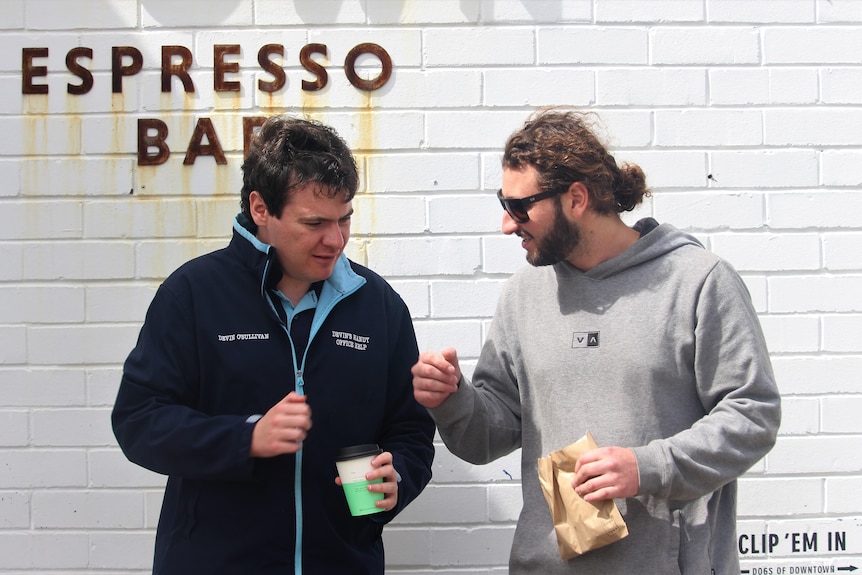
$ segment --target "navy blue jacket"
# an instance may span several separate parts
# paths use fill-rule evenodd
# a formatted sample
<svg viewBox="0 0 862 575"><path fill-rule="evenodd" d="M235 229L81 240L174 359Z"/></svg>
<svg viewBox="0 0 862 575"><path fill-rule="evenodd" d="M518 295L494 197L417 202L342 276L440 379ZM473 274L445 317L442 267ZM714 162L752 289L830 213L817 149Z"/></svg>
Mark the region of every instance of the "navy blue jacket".
<svg viewBox="0 0 862 575"><path fill-rule="evenodd" d="M413 398L410 369L419 355L407 306L380 276L342 256L331 278L323 283L308 343L291 341L281 304L269 294L282 275L272 248L259 242L237 217L230 246L186 263L164 281L152 301L136 346L126 361L112 419L115 436L129 460L168 477L156 538L154 575L255 575L300 573L381 574L385 571L381 528L421 492L431 477L434 425L426 411ZM336 485L335 451L341 447L372 442L393 453L395 470L400 474L398 505L393 511L361 517L351 517L341 488ZM299 453L266 459L249 457L254 416L264 413L293 389L306 395L314 423Z"/></svg>

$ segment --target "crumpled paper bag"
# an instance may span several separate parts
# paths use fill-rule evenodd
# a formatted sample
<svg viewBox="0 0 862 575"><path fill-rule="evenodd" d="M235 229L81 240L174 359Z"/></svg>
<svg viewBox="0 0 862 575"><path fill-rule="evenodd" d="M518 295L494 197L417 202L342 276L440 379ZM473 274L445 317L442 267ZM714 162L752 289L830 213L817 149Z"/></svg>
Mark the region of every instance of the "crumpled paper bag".
<svg viewBox="0 0 862 575"><path fill-rule="evenodd" d="M614 501L606 500L595 503L587 502L576 493L572 485L576 463L581 454L598 447L591 434L587 432L585 436L563 449L550 453L548 458L538 458L538 473L544 496L548 504L553 520L561 558L567 560L622 539L628 535L627 527Z"/></svg>

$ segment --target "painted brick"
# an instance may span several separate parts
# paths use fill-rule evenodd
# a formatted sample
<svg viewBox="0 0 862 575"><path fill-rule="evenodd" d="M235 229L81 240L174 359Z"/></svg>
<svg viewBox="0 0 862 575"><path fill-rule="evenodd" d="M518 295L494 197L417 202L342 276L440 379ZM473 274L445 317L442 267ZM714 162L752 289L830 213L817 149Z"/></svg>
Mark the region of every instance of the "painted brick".
<svg viewBox="0 0 862 575"><path fill-rule="evenodd" d="M859 219L855 216L862 208L862 195L851 192L833 192L819 190L814 192L787 193L769 195L767 208L769 223L774 228L856 228Z"/></svg>
<svg viewBox="0 0 862 575"><path fill-rule="evenodd" d="M859 256L862 251L862 234L856 233L823 234L824 260L824 265L825 269L834 271L843 270L859 270L862 266Z"/></svg>
<svg viewBox="0 0 862 575"><path fill-rule="evenodd" d="M857 513L862 512L862 503L858 496L859 483L861 478L857 476L849 477L828 477L825 479L826 489L826 503L824 511L831 514L834 513L838 514Z"/></svg>
<svg viewBox="0 0 862 575"><path fill-rule="evenodd" d="M6 369L0 370L0 394L3 398L3 405L7 407L41 407L80 406L86 403L86 393L84 376L83 372L54 368L40 369L35 367L30 369Z"/></svg>
<svg viewBox="0 0 862 575"><path fill-rule="evenodd" d="M30 496L29 492L23 491L0 491L0 529L25 529L30 527Z"/></svg>
<svg viewBox="0 0 862 575"><path fill-rule="evenodd" d="M778 104L813 104L818 101L819 93L818 75L816 70L801 68L728 68L709 69L710 103L718 105L755 105Z"/></svg>
<svg viewBox="0 0 862 575"><path fill-rule="evenodd" d="M398 518L398 525L423 524L448 524L452 522L452 511L458 509L459 523L467 524L484 522L488 520L488 511L486 499L486 487L482 486L452 485L450 486L431 484L423 492Z"/></svg>
<svg viewBox="0 0 862 575"><path fill-rule="evenodd" d="M817 357L801 357L779 356L773 358L772 362L780 390L784 394L801 394L814 395L852 393L858 393L858 374L862 369L862 356L824 355Z"/></svg>
<svg viewBox="0 0 862 575"><path fill-rule="evenodd" d="M787 473L801 474L810 473L857 473L862 463L862 437L856 436L820 436L818 437L779 437L775 446L767 457L769 472L778 474Z"/></svg>
<svg viewBox="0 0 862 575"><path fill-rule="evenodd" d="M820 399L805 397L790 397L784 396L781 402L782 420L779 432L782 435L812 435L820 432Z"/></svg>
<svg viewBox="0 0 862 575"><path fill-rule="evenodd" d="M503 282L496 280L471 280L467 281L431 281L431 318L452 318L489 317L493 315Z"/></svg>
<svg viewBox="0 0 862 575"><path fill-rule="evenodd" d="M142 24L145 28L152 27L197 26L245 26L253 23L252 4L245 2L238 3L232 2L210 2L206 0L189 0L179 5L171 0L155 0L142 7Z"/></svg>
<svg viewBox="0 0 862 575"><path fill-rule="evenodd" d="M27 330L28 361L34 365L80 365L86 363L115 363L122 360L133 346L139 332L137 327L120 324L104 326L96 325L49 327L37 327Z"/></svg>
<svg viewBox="0 0 862 575"><path fill-rule="evenodd" d="M846 315L827 315L823 317L823 350L830 352L858 352L862 347L862 315L854 314L848 314Z"/></svg>
<svg viewBox="0 0 862 575"><path fill-rule="evenodd" d="M596 21L601 22L641 22L645 23L662 22L698 22L704 19L704 5L699 2L688 1L668 2L660 0L606 0L596 4Z"/></svg>
<svg viewBox="0 0 862 575"><path fill-rule="evenodd" d="M462 194L428 198L428 231L435 234L456 233L479 233L492 234L499 233L502 215L502 209L495 193L486 192L481 195L470 195Z"/></svg>
<svg viewBox="0 0 862 575"><path fill-rule="evenodd" d="M16 326L10 327L0 326L0 350L2 350L2 354L0 354L0 365L19 364L25 363L27 354L26 347L26 331L24 327Z"/></svg>
<svg viewBox="0 0 862 575"><path fill-rule="evenodd" d="M143 527L143 499L140 493L102 490L94 491L79 491L54 490L34 492L32 498L32 514L34 527L38 529L134 529Z"/></svg>
<svg viewBox="0 0 862 575"><path fill-rule="evenodd" d="M768 110L764 111L765 141L767 145L781 146L788 145L812 145L816 143L824 146L851 145L858 142L858 133L862 126L862 111L851 110L842 108L803 110Z"/></svg>
<svg viewBox="0 0 862 575"><path fill-rule="evenodd" d="M110 277L118 277L124 274L124 262L126 266L126 273L130 272L131 256L130 247L117 244L87 243L34 243L26 244L21 255L24 275L33 280L70 279L104 279Z"/></svg>
<svg viewBox="0 0 862 575"><path fill-rule="evenodd" d="M529 27L516 28L474 28L470 29L450 28L429 28L424 34L425 64L430 67L450 66L527 65L534 63L535 41L534 33ZM466 52L463 47L469 44L473 48Z"/></svg>
<svg viewBox="0 0 862 575"><path fill-rule="evenodd" d="M826 150L821 154L822 184L829 186L850 186L857 187L862 185L862 154L857 150Z"/></svg>
<svg viewBox="0 0 862 575"><path fill-rule="evenodd" d="M737 28L657 27L650 32L650 51L652 63L662 65L712 64L719 65L758 64L760 59L759 34L755 28Z"/></svg>
<svg viewBox="0 0 862 575"><path fill-rule="evenodd" d="M433 530L431 534L431 566L444 566L495 565L500 558L508 555L514 533L514 527L507 527L448 528L440 527Z"/></svg>
<svg viewBox="0 0 862 575"><path fill-rule="evenodd" d="M862 302L858 296L862 288L862 276L840 276L836 277L824 276L803 277L799 276L783 276L770 279L770 312L775 313L806 312L862 312Z"/></svg>
<svg viewBox="0 0 862 575"><path fill-rule="evenodd" d="M385 277L406 276L418 276L442 274L447 275L472 275L479 267L480 244L478 238L467 237L463 238L450 238L432 239L428 238L376 239L368 244L368 260L370 267Z"/></svg>
<svg viewBox="0 0 862 575"><path fill-rule="evenodd" d="M522 23L548 22L552 23L575 22L585 23L592 21L592 2L588 0L572 0L565 2L534 2L525 4L519 0L491 0L482 3L480 22L491 23L501 23L505 22Z"/></svg>
<svg viewBox="0 0 862 575"><path fill-rule="evenodd" d="M0 322L9 323L75 323L83 321L85 316L85 289L79 286L63 285L50 286L33 285L25 287L4 286L0 285Z"/></svg>
<svg viewBox="0 0 862 575"><path fill-rule="evenodd" d="M800 2L793 0L772 0L768 2L751 2L747 0L710 0L708 7L708 19L712 22L769 23L813 23L815 16L815 5L811 3Z"/></svg>
<svg viewBox="0 0 862 575"><path fill-rule="evenodd" d="M677 68L632 68L630 69L600 69L597 73L597 89L596 104L603 106L620 106L624 105L641 106L689 106L704 105L706 101L706 73L701 70Z"/></svg>
<svg viewBox="0 0 862 575"><path fill-rule="evenodd" d="M459 154L447 153L433 154L396 154L385 156L368 157L368 172L371 178L370 189L375 193L386 191L411 192L433 190L474 190L478 188L478 156L468 153Z"/></svg>
<svg viewBox="0 0 862 575"><path fill-rule="evenodd" d="M482 247L482 268L485 273L494 274L511 274L526 265L526 251L521 247L520 240L517 236L501 236L483 238Z"/></svg>
<svg viewBox="0 0 862 575"><path fill-rule="evenodd" d="M16 532L3 535L0 539L0 569L9 574L9 569L22 569L28 572L32 569L75 569L86 568L88 563L88 539L86 533L68 533L58 532L36 533L24 533Z"/></svg>
<svg viewBox="0 0 862 575"><path fill-rule="evenodd" d="M401 3L397 2L373 2L366 5L368 21L377 24L459 24L477 22L479 17L479 3L465 3L458 0L440 0L432 3L424 2Z"/></svg>
<svg viewBox="0 0 862 575"><path fill-rule="evenodd" d="M425 201L420 197L397 197L367 194L355 197L353 201L354 212L351 225L351 234L356 235L386 236L387 235L416 233L426 228Z"/></svg>
<svg viewBox="0 0 862 575"><path fill-rule="evenodd" d="M854 26L810 28L790 27L768 27L763 30L763 63L768 65L777 64L854 64L859 62L855 56L862 47L862 36L858 27Z"/></svg>
<svg viewBox="0 0 862 575"><path fill-rule="evenodd" d="M87 483L86 450L56 450L44 449L38 450L0 449L0 489L32 489L48 487L85 487Z"/></svg>
<svg viewBox="0 0 862 575"><path fill-rule="evenodd" d="M751 110L698 110L666 111L660 110L655 113L655 143L660 146L684 146L691 147L716 146L755 146L763 143L762 118L760 112Z"/></svg>
<svg viewBox="0 0 862 575"><path fill-rule="evenodd" d="M762 195L749 193L721 193L708 191L693 193L677 192L656 194L653 200L655 217L661 222L668 222L681 229L752 229L761 227L764 222L764 200ZM752 236L746 235L746 240Z"/></svg>
<svg viewBox="0 0 862 575"><path fill-rule="evenodd" d="M818 158L816 152L805 150L771 150L767 151L710 151L711 172L722 187L740 187L787 188L813 186L817 184L818 174Z"/></svg>
<svg viewBox="0 0 862 575"><path fill-rule="evenodd" d="M451 321L418 321L414 323L419 350L433 350L438 351L445 347L453 347L457 349L460 357L478 357L482 344L480 326L476 321Z"/></svg>
<svg viewBox="0 0 862 575"><path fill-rule="evenodd" d="M95 4L86 0L28 0L25 4L25 22L28 29L65 30L79 28L98 29L133 28L137 23L137 2L133 0L111 0L106 3Z"/></svg>
<svg viewBox="0 0 862 575"><path fill-rule="evenodd" d="M43 409L35 410L32 414L32 442L34 446L47 447L76 447L116 445L110 422L110 410L105 408L96 408L74 409Z"/></svg>
<svg viewBox="0 0 862 575"><path fill-rule="evenodd" d="M361 182L348 254L387 277L410 308L421 349L458 348L464 375L472 377L499 289L510 274L527 264L518 239L500 233L501 210L493 195L501 181L500 153L506 139L539 105L571 105L599 113L600 134L618 161L641 164L655 195L621 218L628 224L649 215L690 232L741 271L765 331L783 401L779 447L753 466L740 483L740 533L843 529L860 515L858 404L862 349L857 283L862 272L859 117L862 3L842 0L574 0L563 2L504 0L285 2L278 0L105 1L97 11L88 0L7 0L0 20L0 322L0 571L12 575L39 573L145 575L149 570L165 478L128 462L116 446L108 418L127 357L157 284L186 260L227 245L242 186L242 117L284 113L310 116L332 125L355 151ZM396 575L503 575L521 501L520 450L487 465L473 466L453 456L438 437L433 481L423 495L385 530L388 574ZM342 66L351 47L368 41L380 44L392 56L393 74L383 89L367 92L350 85ZM138 166L138 118L162 119L169 129L170 160L161 166ZM161 46L183 45L193 52L191 95L173 78L170 93L161 93ZM211 118L228 163L218 166L208 153L183 166L194 126L203 117ZM239 71L225 77L240 82L240 93L213 91L213 45L240 44ZM275 94L260 91L257 81L273 79L256 61L260 45L283 43L286 86ZM111 51L115 45L135 46L144 56L143 70L121 79L122 93L111 93ZM330 75L324 90L302 91L301 82L313 77L299 62L299 49L309 41L327 44L328 56L314 55ZM33 61L49 71L32 82L50 88L47 95L22 95L22 47L47 47L50 55ZM77 45L93 48L93 58L78 60L93 73L93 89L80 97L66 91L81 80L66 69L65 56ZM368 54L357 61L356 72L367 79L380 74L380 61ZM743 556L745 569L759 558Z"/></svg>
<svg viewBox="0 0 862 575"><path fill-rule="evenodd" d="M712 251L730 261L738 271L770 271L815 270L820 269L820 240L816 234L750 234L718 234L711 237ZM773 299L770 303L770 312L788 312L779 304L776 310L771 306L777 302ZM783 278L774 278L770 281L780 282ZM771 287L780 287L772 283Z"/></svg>
<svg viewBox="0 0 862 575"><path fill-rule="evenodd" d="M0 241L8 239L15 240L64 239L81 238L83 228L81 203L76 201L38 201L10 202L0 204Z"/></svg>
<svg viewBox="0 0 862 575"><path fill-rule="evenodd" d="M30 440L29 431L29 416L27 411L20 411L4 409L0 411L0 447L20 447L27 446Z"/></svg>
<svg viewBox="0 0 862 575"><path fill-rule="evenodd" d="M539 29L538 40L538 62L543 65L572 64L596 64L603 65L614 64L645 65L648 60L649 48L647 31L629 27L573 27L559 28Z"/></svg>
<svg viewBox="0 0 862 575"><path fill-rule="evenodd" d="M738 513L740 517L753 516L781 516L817 513L822 512L824 507L823 480L819 478L802 478L784 479L770 478L766 479L756 478L744 478L739 481L738 498Z"/></svg>
<svg viewBox="0 0 862 575"><path fill-rule="evenodd" d="M116 397L122 373L120 365L105 367L97 367L86 369L86 383L87 405L94 406L112 406Z"/></svg>
<svg viewBox="0 0 862 575"><path fill-rule="evenodd" d="M151 570L153 561L152 550L154 535L150 533L143 533L132 531L125 532L97 532L90 535L89 562L88 567L94 569L110 570L127 569Z"/></svg>
<svg viewBox="0 0 862 575"><path fill-rule="evenodd" d="M791 316L785 315L760 317L760 321L770 352L774 354L785 352L790 353L815 352L820 350L820 330L818 318L813 315L797 315Z"/></svg>

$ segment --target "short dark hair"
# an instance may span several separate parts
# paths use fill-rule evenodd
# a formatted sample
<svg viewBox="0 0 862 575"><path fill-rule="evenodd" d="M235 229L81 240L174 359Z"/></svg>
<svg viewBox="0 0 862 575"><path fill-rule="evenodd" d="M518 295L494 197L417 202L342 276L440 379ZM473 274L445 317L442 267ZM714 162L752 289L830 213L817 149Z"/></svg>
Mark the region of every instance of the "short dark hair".
<svg viewBox="0 0 862 575"><path fill-rule="evenodd" d="M241 211L251 221L249 198L252 191L257 191L261 196L270 214L280 218L284 206L288 203L293 190L308 183L320 184L319 192L332 197L344 194L344 202L350 201L357 191L359 179L355 160L346 143L333 128L311 119L281 115L268 118L253 137L249 152L242 165L243 183L241 194Z"/></svg>
<svg viewBox="0 0 862 575"><path fill-rule="evenodd" d="M575 182L583 182L589 191L592 209L601 214L618 213L632 210L647 196L652 195L646 186L645 176L640 166L625 163L620 167L593 130L589 121L590 114L569 109L555 107L541 109L533 113L521 128L511 135L506 143L502 160L503 167L520 170L529 165L537 170L540 191L562 191Z"/></svg>

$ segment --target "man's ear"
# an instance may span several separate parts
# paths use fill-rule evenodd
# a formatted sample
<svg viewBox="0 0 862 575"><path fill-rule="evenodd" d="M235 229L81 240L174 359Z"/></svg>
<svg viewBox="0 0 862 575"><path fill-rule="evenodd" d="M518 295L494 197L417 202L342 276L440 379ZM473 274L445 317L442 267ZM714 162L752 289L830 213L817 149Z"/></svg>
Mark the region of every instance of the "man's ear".
<svg viewBox="0 0 862 575"><path fill-rule="evenodd" d="M572 216L579 218L587 211L590 199L589 194L589 190L583 182L572 182L563 197L563 206L568 209Z"/></svg>
<svg viewBox="0 0 862 575"><path fill-rule="evenodd" d="M269 216L269 212L263 199L257 190L249 193L249 208L252 219L257 226L261 226L265 225Z"/></svg>

